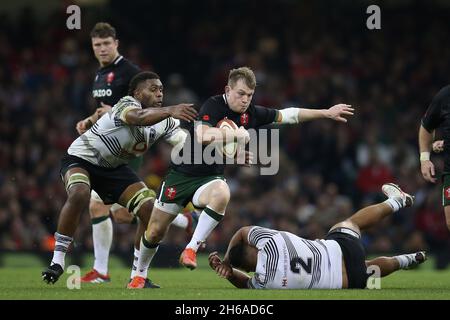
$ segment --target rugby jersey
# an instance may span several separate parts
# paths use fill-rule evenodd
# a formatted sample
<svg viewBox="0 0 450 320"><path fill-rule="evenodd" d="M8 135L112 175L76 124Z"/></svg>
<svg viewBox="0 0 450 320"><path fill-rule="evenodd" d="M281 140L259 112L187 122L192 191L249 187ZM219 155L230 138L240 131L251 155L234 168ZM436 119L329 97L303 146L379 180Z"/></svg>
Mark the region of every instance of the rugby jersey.
<svg viewBox="0 0 450 320"><path fill-rule="evenodd" d="M279 231L260 227L252 227L248 235L248 241L258 249L257 264L255 273L248 283L249 288L262 289L335 289L342 288L342 252L338 243L333 240L307 240L288 232Z"/></svg>

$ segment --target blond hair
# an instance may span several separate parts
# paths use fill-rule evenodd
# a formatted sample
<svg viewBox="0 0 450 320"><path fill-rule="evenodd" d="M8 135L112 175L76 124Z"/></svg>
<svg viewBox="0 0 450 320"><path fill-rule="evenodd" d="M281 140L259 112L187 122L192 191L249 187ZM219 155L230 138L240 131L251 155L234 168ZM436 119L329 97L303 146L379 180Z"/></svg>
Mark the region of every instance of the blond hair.
<svg viewBox="0 0 450 320"><path fill-rule="evenodd" d="M243 79L246 85L251 89L255 89L256 85L256 78L254 73L250 68L246 67L241 67L236 69L232 69L229 73L228 82L229 87L234 87L238 80Z"/></svg>

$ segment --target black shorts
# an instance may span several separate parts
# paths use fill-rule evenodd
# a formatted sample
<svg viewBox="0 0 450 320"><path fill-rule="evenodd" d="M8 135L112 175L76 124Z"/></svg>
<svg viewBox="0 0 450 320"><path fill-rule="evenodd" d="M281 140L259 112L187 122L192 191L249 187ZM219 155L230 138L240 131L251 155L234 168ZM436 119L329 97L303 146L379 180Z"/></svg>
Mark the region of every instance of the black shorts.
<svg viewBox="0 0 450 320"><path fill-rule="evenodd" d="M105 204L110 204L117 203L120 197L127 187L137 182L141 182L141 180L131 168L126 165L122 165L115 168L106 168L95 165L78 157L67 154L61 159L61 167L60 174L63 179L68 170L75 167L82 168L88 172L91 188L97 192Z"/></svg>
<svg viewBox="0 0 450 320"><path fill-rule="evenodd" d="M362 289L366 288L368 278L367 269L365 262L365 251L359 238L358 238L342 231L350 230L346 228L336 228L328 233L325 240L335 240L341 248L347 273L348 283L348 288L350 289L357 288Z"/></svg>

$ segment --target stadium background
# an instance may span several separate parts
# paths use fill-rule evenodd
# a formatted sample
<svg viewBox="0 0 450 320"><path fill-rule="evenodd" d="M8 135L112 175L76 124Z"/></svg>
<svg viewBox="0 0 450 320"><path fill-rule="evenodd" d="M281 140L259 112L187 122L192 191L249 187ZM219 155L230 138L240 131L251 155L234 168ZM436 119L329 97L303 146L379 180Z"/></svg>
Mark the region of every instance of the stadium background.
<svg viewBox="0 0 450 320"><path fill-rule="evenodd" d="M381 199L379 192L382 182L394 181L416 196L416 206L398 213L364 234L363 242L370 254L408 252L427 248L435 258L435 268L446 268L450 260L450 239L443 212L439 187L427 184L421 177L418 158L417 135L420 119L435 93L448 82L450 48L448 19L450 6L443 1L378 1L382 11L382 29L371 31L366 28L366 8L373 2L334 1L331 7L327 1L177 1L79 1L82 13L81 30L67 30L65 8L73 3L49 0L36 2L22 0L0 5L0 267L5 253L22 252L41 254L47 263L59 211L65 200L65 192L59 177L59 159L76 136L75 123L95 110L90 87L97 65L90 45L89 32L96 21L107 21L116 27L120 41L119 52L144 69L154 70L161 75L165 88L165 105L191 101L200 104L208 97L222 92L229 68L248 64L256 72L258 86L254 99L255 103L278 108L295 105L317 108L344 102L356 106L356 115L345 125L325 120L281 129L280 172L275 176L258 176L253 169L230 168L227 177L233 196L225 218L207 241L207 251L223 250L231 236L240 226L254 224L286 230L308 238L322 237L332 224L349 216L360 207ZM157 187L169 164L169 148L160 143L148 153L140 175L152 186ZM115 224L112 252L131 264L134 227ZM186 234L172 229L154 262L171 265L186 243ZM71 255L80 258L93 252L89 216L85 213L75 239L76 244ZM435 163L442 171L442 159L438 156Z"/></svg>

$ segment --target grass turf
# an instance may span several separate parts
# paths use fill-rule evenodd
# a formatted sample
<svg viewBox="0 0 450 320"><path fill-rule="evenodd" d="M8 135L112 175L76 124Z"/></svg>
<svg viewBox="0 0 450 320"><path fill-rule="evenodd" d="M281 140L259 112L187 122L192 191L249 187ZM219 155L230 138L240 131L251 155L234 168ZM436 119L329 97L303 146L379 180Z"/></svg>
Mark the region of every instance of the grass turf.
<svg viewBox="0 0 450 320"><path fill-rule="evenodd" d="M442 271L435 271L430 268L398 272L381 280L381 290L242 290L236 289L225 280L218 277L206 266L206 261L203 259L198 269L193 271L185 269L152 269L150 275L151 279L163 287L159 289L133 290L124 289L129 278L129 269L124 267L116 266L109 271L113 282L101 284L82 284L80 289L69 290L66 286L66 281L70 275L66 272L55 285L48 285L41 280L42 267L6 267L0 269L0 299L56 299L69 300L73 299L124 300L132 299L165 300L269 300L340 299L384 300L399 299L450 299L450 270Z"/></svg>

